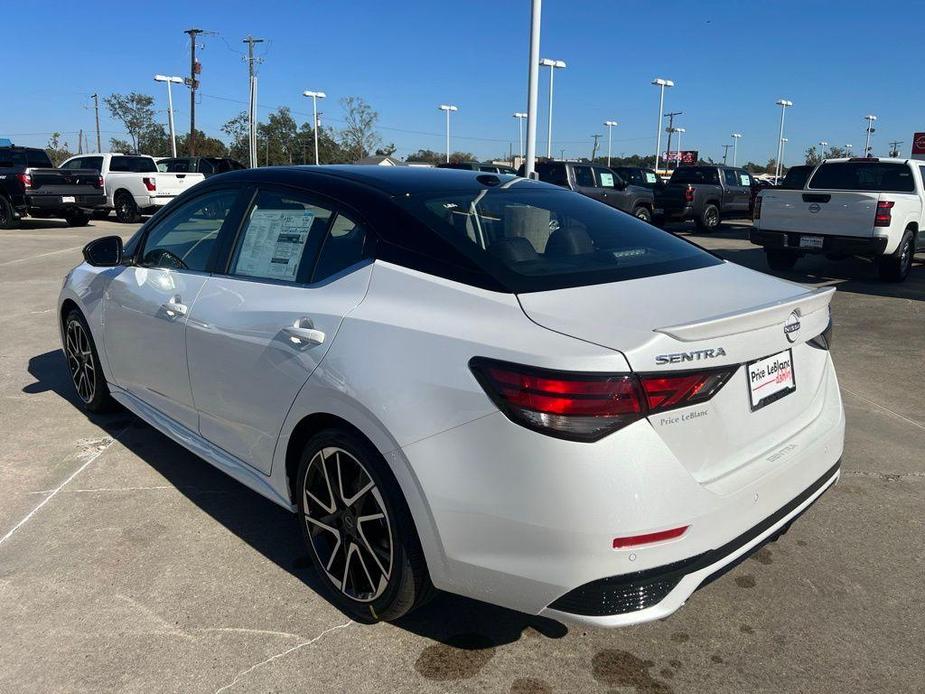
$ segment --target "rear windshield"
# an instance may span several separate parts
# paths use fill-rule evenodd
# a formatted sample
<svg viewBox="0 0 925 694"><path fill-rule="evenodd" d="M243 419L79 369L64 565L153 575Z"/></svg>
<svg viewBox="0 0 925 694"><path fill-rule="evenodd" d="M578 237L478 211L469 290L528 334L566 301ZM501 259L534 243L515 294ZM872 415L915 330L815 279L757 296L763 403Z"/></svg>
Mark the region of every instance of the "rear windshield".
<svg viewBox="0 0 925 694"><path fill-rule="evenodd" d="M813 170L813 166L794 166L788 170L786 175L781 182L779 187L782 189L795 190L803 189L809 176Z"/></svg>
<svg viewBox="0 0 925 694"><path fill-rule="evenodd" d="M710 167L680 167L674 171L669 182L673 183L695 183L718 184L719 181L717 169Z"/></svg>
<svg viewBox="0 0 925 694"><path fill-rule="evenodd" d="M115 156L111 158L110 167L110 172L140 172L144 173L157 172L157 166L154 160L150 157L130 156Z"/></svg>
<svg viewBox="0 0 925 694"><path fill-rule="evenodd" d="M810 182L810 189L892 192L915 192L915 185L911 170L907 165L898 163L862 162L839 162L835 163L824 163L817 169Z"/></svg>
<svg viewBox="0 0 925 694"><path fill-rule="evenodd" d="M532 182L516 179L498 188L467 192L421 194L398 198L399 203L503 285L518 293L613 282L672 273L715 265L723 262L694 245L635 218L577 193L546 188L537 189Z"/></svg>
<svg viewBox="0 0 925 694"><path fill-rule="evenodd" d="M44 150L34 149L0 148L0 165L7 166L17 167L21 166L35 168L53 168L53 164Z"/></svg>

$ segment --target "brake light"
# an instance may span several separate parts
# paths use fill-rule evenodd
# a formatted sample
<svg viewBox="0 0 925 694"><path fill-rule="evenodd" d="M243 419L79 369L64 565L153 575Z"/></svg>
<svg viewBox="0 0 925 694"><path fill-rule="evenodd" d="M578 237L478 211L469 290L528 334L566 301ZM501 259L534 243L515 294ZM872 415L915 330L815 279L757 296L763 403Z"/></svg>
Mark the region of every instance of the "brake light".
<svg viewBox="0 0 925 694"><path fill-rule="evenodd" d="M686 372L674 374L642 375L619 373L587 373L549 370L476 357L468 363L474 375L488 396L509 419L520 425L555 437L578 441L594 441L650 414L705 401L717 393L738 367L698 372Z"/></svg>
<svg viewBox="0 0 925 694"><path fill-rule="evenodd" d="M659 542L677 538L683 535L690 526L684 526L676 528L634 536L618 538L613 538L613 549L620 549Z"/></svg>
<svg viewBox="0 0 925 694"><path fill-rule="evenodd" d="M156 191L156 179L149 177L144 177L143 180L144 184L149 192Z"/></svg>
<svg viewBox="0 0 925 694"><path fill-rule="evenodd" d="M26 173L17 174L17 178L23 186L25 188L32 188L32 178L30 174Z"/></svg>
<svg viewBox="0 0 925 694"><path fill-rule="evenodd" d="M762 201L762 196L758 195L755 201L753 213L753 220L759 220L761 211Z"/></svg>
<svg viewBox="0 0 925 694"><path fill-rule="evenodd" d="M104 188L104 180L102 176L101 175L97 177L96 187L102 189Z"/></svg>
<svg viewBox="0 0 925 694"><path fill-rule="evenodd" d="M874 227L890 227L892 220L891 215L891 211L895 204L895 201L878 201L875 216Z"/></svg>
<svg viewBox="0 0 925 694"><path fill-rule="evenodd" d="M689 185L684 192L684 201L688 203L692 203L694 201L694 197L695 189Z"/></svg>

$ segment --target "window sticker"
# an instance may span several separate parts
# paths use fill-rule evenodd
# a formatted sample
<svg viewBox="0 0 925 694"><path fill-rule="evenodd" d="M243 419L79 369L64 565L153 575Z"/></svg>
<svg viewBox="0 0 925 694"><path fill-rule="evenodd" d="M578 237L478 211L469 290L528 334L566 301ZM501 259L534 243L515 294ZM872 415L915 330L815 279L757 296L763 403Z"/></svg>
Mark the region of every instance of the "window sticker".
<svg viewBox="0 0 925 694"><path fill-rule="evenodd" d="M749 176L746 174L739 174L740 184L740 185L745 186L749 186L750 184Z"/></svg>
<svg viewBox="0 0 925 694"><path fill-rule="evenodd" d="M237 273L243 275L291 281L295 281L302 255L315 214L310 210L291 210L255 209L251 216L239 254L236 266Z"/></svg>
<svg viewBox="0 0 925 694"><path fill-rule="evenodd" d="M613 174L609 173L599 172L600 179L600 183L602 187L614 187L614 179Z"/></svg>
<svg viewBox="0 0 925 694"><path fill-rule="evenodd" d="M656 183L657 179L657 177L655 173L649 172L645 172L645 176L647 183Z"/></svg>

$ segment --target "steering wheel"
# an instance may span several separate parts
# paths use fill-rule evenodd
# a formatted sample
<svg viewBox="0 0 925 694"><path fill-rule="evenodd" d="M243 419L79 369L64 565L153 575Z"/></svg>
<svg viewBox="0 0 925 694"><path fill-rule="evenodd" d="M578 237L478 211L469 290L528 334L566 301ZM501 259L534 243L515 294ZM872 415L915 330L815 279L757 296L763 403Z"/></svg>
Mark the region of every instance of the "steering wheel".
<svg viewBox="0 0 925 694"><path fill-rule="evenodd" d="M145 255L145 263L157 267L180 269L187 269L188 267L182 259L174 253L169 250L162 248L156 248Z"/></svg>

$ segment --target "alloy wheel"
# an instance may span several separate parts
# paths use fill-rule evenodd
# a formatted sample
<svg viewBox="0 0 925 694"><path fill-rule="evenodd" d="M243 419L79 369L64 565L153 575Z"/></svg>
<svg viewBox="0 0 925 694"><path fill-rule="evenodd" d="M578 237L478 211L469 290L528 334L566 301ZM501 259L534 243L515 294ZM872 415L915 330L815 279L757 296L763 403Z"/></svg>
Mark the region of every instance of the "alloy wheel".
<svg viewBox="0 0 925 694"><path fill-rule="evenodd" d="M394 552L391 525L382 495L363 464L347 451L336 447L326 447L316 453L308 464L303 490L304 520L313 549L330 582L344 595L359 602L370 602L381 596L387 587L392 573Z"/></svg>
<svg viewBox="0 0 925 694"><path fill-rule="evenodd" d="M82 324L76 320L72 320L68 323L66 331L65 348L69 368L74 385L80 398L86 403L92 402L96 392L96 374L93 356L89 338Z"/></svg>

